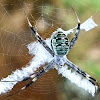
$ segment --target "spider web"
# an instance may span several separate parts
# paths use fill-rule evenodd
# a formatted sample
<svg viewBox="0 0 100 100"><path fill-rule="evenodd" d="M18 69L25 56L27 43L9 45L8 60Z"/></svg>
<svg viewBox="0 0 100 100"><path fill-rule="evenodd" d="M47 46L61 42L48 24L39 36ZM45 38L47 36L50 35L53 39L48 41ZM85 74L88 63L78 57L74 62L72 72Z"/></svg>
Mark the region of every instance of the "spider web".
<svg viewBox="0 0 100 100"><path fill-rule="evenodd" d="M87 32L83 30L81 30L79 37L75 45L70 51L67 57L70 60L91 75L96 77L99 82L100 82L99 77L100 79L100 71L99 67L100 63L99 64L100 54L100 38L99 40L100 35L99 31L100 27L99 14L100 11L99 6L99 0L93 0L93 3L88 0L82 0L84 1L76 0L70 0L70 3L66 0L60 0L56 1L52 0L28 0L30 1L24 0L8 0L10 1L5 0L1 0L0 3L0 77L1 79L8 76L9 75L14 71L17 69L21 70L22 66L23 68L28 65L34 57L34 55L30 55L27 46L32 42L36 41L35 37L32 35L25 17L24 10L23 11L24 8L32 24L37 30L40 35L43 39L50 38L51 34L58 28L62 28L63 30L67 30L71 29L75 27L77 23L77 18L76 20L75 12L71 9L74 8L76 12L82 23L88 19L89 17L93 16L93 18L98 25L99 26ZM11 91L1 95L0 99L3 100L7 99L8 100L14 100L12 99L19 100L47 100L51 99L56 100L61 100L59 99L65 100L70 99L70 100L74 99L81 100L93 99L99 100L100 96L98 95L97 97L93 98L86 92L83 91L67 80L60 75L58 75L58 72L54 69L49 69L51 70L41 77L33 84L28 88L24 90L19 93L12 96L8 98L4 98L11 93L12 93L26 85L29 81L23 82L19 82L15 85ZM73 33L69 36L70 40L74 35ZM42 68L45 64L44 64L40 67ZM78 92L76 95L76 91ZM83 96L84 98L80 97ZM38 63L38 58L37 61Z"/></svg>

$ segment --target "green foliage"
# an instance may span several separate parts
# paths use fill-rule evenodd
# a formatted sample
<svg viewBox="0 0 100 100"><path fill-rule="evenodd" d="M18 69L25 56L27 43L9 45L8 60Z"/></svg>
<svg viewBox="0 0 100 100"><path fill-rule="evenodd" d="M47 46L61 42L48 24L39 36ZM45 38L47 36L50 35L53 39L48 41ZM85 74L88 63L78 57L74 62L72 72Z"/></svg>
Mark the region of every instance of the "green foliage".
<svg viewBox="0 0 100 100"><path fill-rule="evenodd" d="M87 72L90 72L91 74L91 72L95 74L96 76L100 78L100 68L98 67L100 67L99 63L96 62L92 60L93 61L89 60L88 61L84 61L83 64L87 70Z"/></svg>
<svg viewBox="0 0 100 100"><path fill-rule="evenodd" d="M100 11L100 0L81 0L83 1L77 0L62 0L63 4L67 7L71 7L74 3L74 7L77 8L78 8L79 12L83 12L85 9L86 11L88 7L95 10ZM84 8L84 3L86 6L86 8ZM82 8L82 6L83 6L83 7Z"/></svg>
<svg viewBox="0 0 100 100"><path fill-rule="evenodd" d="M100 11L100 0L86 0L92 9L94 9Z"/></svg>

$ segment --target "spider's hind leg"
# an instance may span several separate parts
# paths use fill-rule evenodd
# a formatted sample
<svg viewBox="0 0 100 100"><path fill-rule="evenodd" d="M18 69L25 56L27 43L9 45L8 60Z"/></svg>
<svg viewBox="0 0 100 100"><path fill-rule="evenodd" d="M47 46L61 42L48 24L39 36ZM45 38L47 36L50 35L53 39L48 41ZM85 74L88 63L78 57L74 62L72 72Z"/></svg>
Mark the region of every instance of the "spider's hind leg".
<svg viewBox="0 0 100 100"><path fill-rule="evenodd" d="M33 26L31 24L29 20L25 11L24 12L26 17L30 28L31 29L33 34L36 38L43 46L53 57L54 55L54 53L49 47L39 34L37 32Z"/></svg>
<svg viewBox="0 0 100 100"><path fill-rule="evenodd" d="M78 38L79 33L80 29L80 21L76 13L77 12L75 12L77 19L78 22L77 27L75 34L75 35L72 39L70 43L70 48L68 49L71 49L74 45Z"/></svg>
<svg viewBox="0 0 100 100"><path fill-rule="evenodd" d="M79 21L77 28L75 35L72 39L70 43L70 48L68 49L71 49L74 45L78 38L79 33L80 29L80 23Z"/></svg>

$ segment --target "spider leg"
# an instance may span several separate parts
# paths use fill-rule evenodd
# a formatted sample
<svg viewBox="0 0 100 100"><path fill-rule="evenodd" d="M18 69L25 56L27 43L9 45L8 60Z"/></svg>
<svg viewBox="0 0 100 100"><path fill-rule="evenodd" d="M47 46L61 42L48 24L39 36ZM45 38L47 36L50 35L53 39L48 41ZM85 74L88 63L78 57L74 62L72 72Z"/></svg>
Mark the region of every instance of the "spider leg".
<svg viewBox="0 0 100 100"><path fill-rule="evenodd" d="M97 80L91 76L87 74L87 73L82 70L76 65L67 59L65 64L69 66L73 69L78 73L80 74L91 82L95 87L95 92L96 90L96 85L98 85Z"/></svg>
<svg viewBox="0 0 100 100"><path fill-rule="evenodd" d="M32 75L23 79L23 81L25 81L29 79L32 79L32 81L31 81L22 88L19 90L7 96L7 97L12 96L12 95L17 93L25 89L31 85L33 83L41 76L47 72L48 70L52 68L52 66L56 64L55 61L56 60L53 60L50 62L45 66L39 70L39 71Z"/></svg>
<svg viewBox="0 0 100 100"><path fill-rule="evenodd" d="M70 43L70 45L69 49L71 49L74 45L76 41L78 38L79 33L80 29L80 21L77 15L76 14L78 22L77 29L75 33L75 35L72 39Z"/></svg>
<svg viewBox="0 0 100 100"><path fill-rule="evenodd" d="M33 26L31 24L29 20L25 11L24 12L26 17L30 28L31 29L33 34L36 38L43 46L53 57L54 55L54 53L49 47L39 34L37 32Z"/></svg>
<svg viewBox="0 0 100 100"><path fill-rule="evenodd" d="M37 79L38 78L45 73L51 68L53 68L51 67L55 64L55 60L53 60L50 62L45 66L39 70L39 71L32 75L23 79L22 81L26 81L27 80L33 78Z"/></svg>

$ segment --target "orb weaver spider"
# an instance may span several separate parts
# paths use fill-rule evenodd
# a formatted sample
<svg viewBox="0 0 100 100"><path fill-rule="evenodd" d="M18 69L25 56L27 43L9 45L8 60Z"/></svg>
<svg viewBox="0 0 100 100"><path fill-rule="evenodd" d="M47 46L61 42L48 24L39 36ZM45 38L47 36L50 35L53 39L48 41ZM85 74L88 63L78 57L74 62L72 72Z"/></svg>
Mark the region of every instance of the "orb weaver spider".
<svg viewBox="0 0 100 100"><path fill-rule="evenodd" d="M95 94L97 90L98 89L97 84L98 86L97 80L82 70L76 65L69 60L68 60L66 56L71 48L73 47L78 38L79 33L80 29L80 21L76 13L76 16L78 21L77 28L75 34L75 35L70 42L69 39L67 35L66 35L62 29L58 29L57 31L53 32L52 36L51 37L51 48L50 48L40 35L39 35L35 29L31 24L29 20L25 11L24 12L26 17L30 28L32 32L32 33L36 38L41 45L53 56L53 60L49 62L46 66L43 67L38 71L36 73L24 78L22 81L25 81L29 79L32 79L28 84L16 92L15 93L21 92L20 91L25 89L31 85L33 83L41 76L47 72L54 66L56 65L58 66L62 66L66 65L68 66L76 72L81 75L89 81L95 88ZM14 94L14 93L7 96L8 97Z"/></svg>

